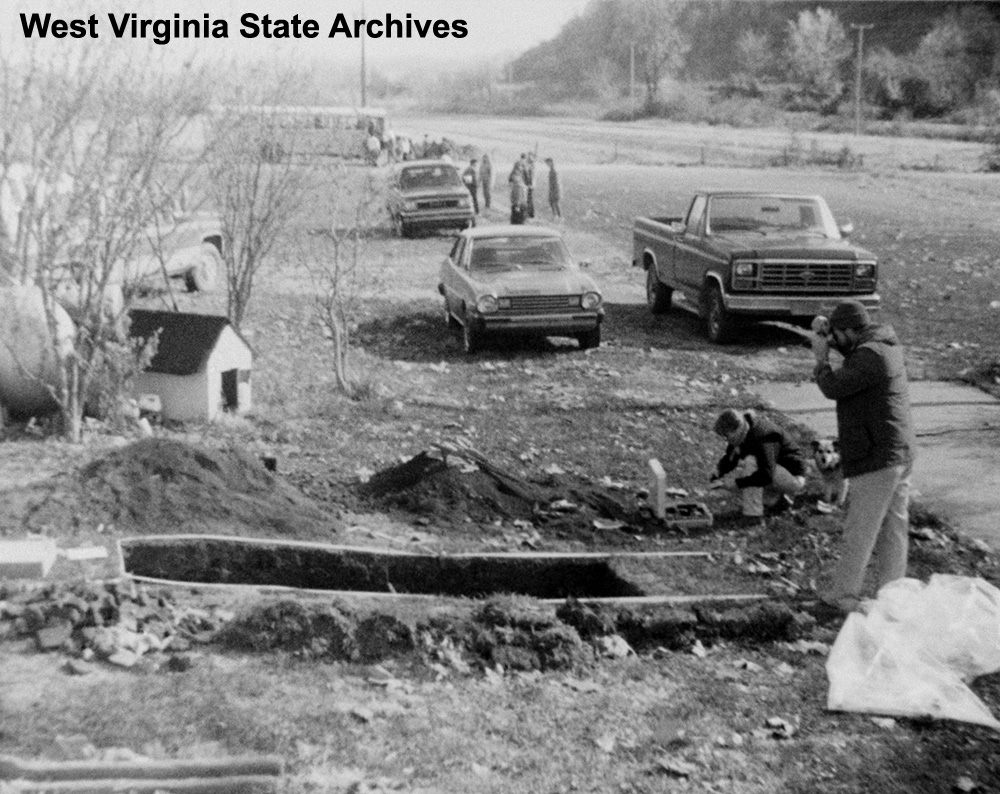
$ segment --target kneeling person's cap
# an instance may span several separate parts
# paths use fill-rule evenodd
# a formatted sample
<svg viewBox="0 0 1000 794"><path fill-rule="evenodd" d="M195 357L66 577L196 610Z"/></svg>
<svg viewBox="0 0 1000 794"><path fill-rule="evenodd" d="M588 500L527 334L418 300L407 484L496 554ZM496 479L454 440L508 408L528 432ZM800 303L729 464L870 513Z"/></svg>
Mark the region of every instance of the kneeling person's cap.
<svg viewBox="0 0 1000 794"><path fill-rule="evenodd" d="M844 330L864 328L872 323L864 305L858 301L849 300L842 302L836 306L830 317L830 326L834 329Z"/></svg>

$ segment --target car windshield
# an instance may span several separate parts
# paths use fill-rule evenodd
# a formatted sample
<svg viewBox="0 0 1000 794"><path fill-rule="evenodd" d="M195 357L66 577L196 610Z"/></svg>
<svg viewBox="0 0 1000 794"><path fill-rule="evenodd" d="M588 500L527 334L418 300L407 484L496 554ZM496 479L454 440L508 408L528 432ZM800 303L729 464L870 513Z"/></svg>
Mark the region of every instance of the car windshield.
<svg viewBox="0 0 1000 794"><path fill-rule="evenodd" d="M708 231L712 234L743 232L753 232L763 235L774 234L815 235L837 239L840 234L826 205L814 198L806 197L760 196L713 196L709 202Z"/></svg>
<svg viewBox="0 0 1000 794"><path fill-rule="evenodd" d="M462 186L462 182L455 167L441 165L410 167L403 170L400 176L400 186L404 189L434 188L456 186Z"/></svg>
<svg viewBox="0 0 1000 794"><path fill-rule="evenodd" d="M561 269L572 267L572 260L562 239L558 237L524 237L513 236L475 239L472 244L470 267L475 272L532 269L536 270Z"/></svg>

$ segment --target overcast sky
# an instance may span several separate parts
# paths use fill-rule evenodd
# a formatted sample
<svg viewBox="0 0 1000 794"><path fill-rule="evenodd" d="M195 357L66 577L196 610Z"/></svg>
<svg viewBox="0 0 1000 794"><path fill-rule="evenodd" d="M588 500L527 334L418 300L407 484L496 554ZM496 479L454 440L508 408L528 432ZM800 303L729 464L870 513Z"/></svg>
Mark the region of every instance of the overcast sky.
<svg viewBox="0 0 1000 794"><path fill-rule="evenodd" d="M188 57L194 49L200 58L214 56L255 58L273 53L293 58L329 57L335 60L355 60L360 53L360 42L342 37L326 38L338 12L351 19L361 17L362 8L367 19L384 19L387 14L405 21L407 13L417 20L464 20L469 34L463 38L367 39L366 56L374 68L395 66L412 60L414 65L451 60L468 63L516 55L556 35L564 24L583 10L589 0L344 0L269 0L143 0L137 3L120 0L8 0L0 3L0 44L7 52L25 43L18 12L46 14L66 19L97 13L100 46L123 49L134 45L128 40L115 40L107 13L137 12L138 17L172 19L177 12L184 18L203 19L206 11L212 20L225 19L229 31L228 40L174 41L160 48L167 54ZM321 33L318 39L285 41L243 38L240 34L242 15L247 13L289 19L297 13L301 19L316 19ZM50 48L67 46L67 40L48 42Z"/></svg>

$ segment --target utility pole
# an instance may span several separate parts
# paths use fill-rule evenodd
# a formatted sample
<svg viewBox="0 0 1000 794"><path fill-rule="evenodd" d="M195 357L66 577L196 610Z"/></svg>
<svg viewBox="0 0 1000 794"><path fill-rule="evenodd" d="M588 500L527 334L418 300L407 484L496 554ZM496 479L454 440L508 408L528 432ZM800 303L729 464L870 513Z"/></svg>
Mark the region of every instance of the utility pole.
<svg viewBox="0 0 1000 794"><path fill-rule="evenodd" d="M636 113L635 106L635 44L633 41L630 45L630 79L629 86L630 108L631 119L635 120Z"/></svg>
<svg viewBox="0 0 1000 794"><path fill-rule="evenodd" d="M873 24L851 24L850 27L858 32L856 70L855 101L855 136L860 138L861 130L861 101L862 83L864 31L873 27Z"/></svg>
<svg viewBox="0 0 1000 794"><path fill-rule="evenodd" d="M366 25L362 28L361 41L361 66L360 85L361 107L366 108L367 80L365 51ZM365 9L364 0L361 1L361 19L365 20Z"/></svg>

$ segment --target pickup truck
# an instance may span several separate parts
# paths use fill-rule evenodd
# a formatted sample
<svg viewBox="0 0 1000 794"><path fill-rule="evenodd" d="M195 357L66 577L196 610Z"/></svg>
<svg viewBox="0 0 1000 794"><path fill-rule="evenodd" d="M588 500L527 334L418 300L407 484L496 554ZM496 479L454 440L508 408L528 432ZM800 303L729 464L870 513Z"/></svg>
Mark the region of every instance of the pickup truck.
<svg viewBox="0 0 1000 794"><path fill-rule="evenodd" d="M670 308L675 294L704 319L707 336L714 344L732 341L744 320L778 320L801 324L820 314L828 314L837 303L847 298L859 300L870 310L877 309L881 300L877 293L878 267L875 255L848 242L851 225L838 226L825 201L819 196L736 191L706 191L695 194L684 217L639 217L634 224L634 265L645 269L647 303L652 314L662 314Z"/></svg>

